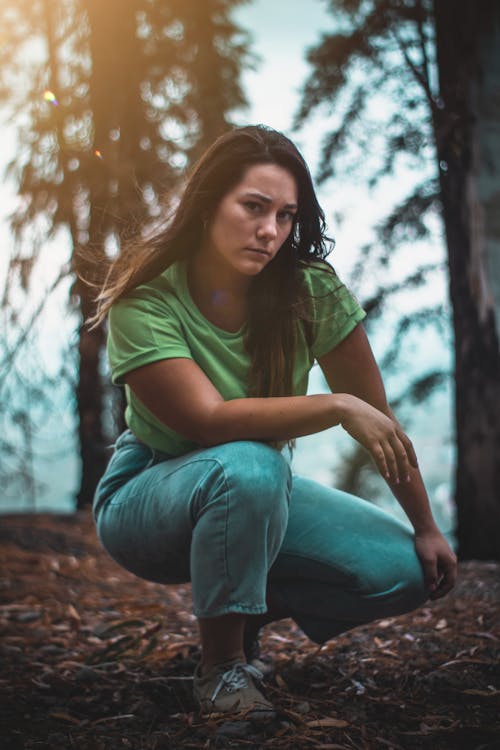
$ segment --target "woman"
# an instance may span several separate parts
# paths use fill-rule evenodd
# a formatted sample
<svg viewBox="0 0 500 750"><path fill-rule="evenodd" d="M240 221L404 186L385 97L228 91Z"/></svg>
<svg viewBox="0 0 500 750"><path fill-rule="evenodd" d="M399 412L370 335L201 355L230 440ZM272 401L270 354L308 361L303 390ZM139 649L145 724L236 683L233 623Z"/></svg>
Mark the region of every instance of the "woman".
<svg viewBox="0 0 500 750"><path fill-rule="evenodd" d="M95 514L100 540L114 559L138 576L162 583L192 582L194 612L199 622L202 658L194 677L194 693L203 711L250 710L254 716L271 716L274 710L259 688L262 675L250 662L255 654L259 629L264 623L291 616L311 639L319 643L361 623L411 610L429 598L441 597L454 585L456 558L434 523L413 447L388 406L382 381L361 323L365 314L325 260L328 251L323 213L317 201L308 168L294 145L284 135L263 126L249 126L226 133L206 152L193 171L170 225L153 239L127 251L114 263L99 297L98 321L109 311L108 350L114 383L126 385L128 430L118 439L112 459L96 493ZM294 439L339 424L368 450L412 523L414 532L368 502L291 474L289 458ZM306 396L308 371L317 360L333 393Z"/></svg>

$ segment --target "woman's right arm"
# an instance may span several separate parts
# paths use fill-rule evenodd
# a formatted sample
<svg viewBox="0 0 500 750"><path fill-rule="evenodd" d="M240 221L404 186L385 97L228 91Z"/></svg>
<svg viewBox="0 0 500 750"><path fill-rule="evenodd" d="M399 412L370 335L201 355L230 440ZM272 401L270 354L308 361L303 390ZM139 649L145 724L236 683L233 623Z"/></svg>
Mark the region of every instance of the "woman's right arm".
<svg viewBox="0 0 500 750"><path fill-rule="evenodd" d="M384 476L388 474L395 480L408 474L408 467L415 461L410 442L399 426L380 411L355 396L343 393L283 397L243 398L225 401L206 375L194 361L186 358L174 358L155 362L133 370L124 376L124 380L141 402L165 425L187 438L205 447L237 440L284 441L325 430L348 419L350 424L354 423L356 430L355 438L371 453L379 470Z"/></svg>

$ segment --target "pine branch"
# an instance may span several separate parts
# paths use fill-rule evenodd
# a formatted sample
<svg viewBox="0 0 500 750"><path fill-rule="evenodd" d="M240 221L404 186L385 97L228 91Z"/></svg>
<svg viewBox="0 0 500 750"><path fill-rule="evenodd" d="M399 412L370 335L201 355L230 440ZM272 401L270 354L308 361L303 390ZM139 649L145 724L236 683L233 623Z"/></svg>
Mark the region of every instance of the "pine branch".
<svg viewBox="0 0 500 750"><path fill-rule="evenodd" d="M422 73L429 91L431 91L430 78L430 63L427 50L427 41L425 35L423 19L424 15L424 9L422 4L422 0L417 0L417 7L420 11L417 20L417 26L422 56Z"/></svg>
<svg viewBox="0 0 500 750"><path fill-rule="evenodd" d="M413 61L409 55L405 44L396 30L393 25L390 30L391 35L393 36L404 59L406 64L413 75L414 78L421 87L424 93L430 108L433 107L433 98L425 66L425 62L423 62L422 67L417 66Z"/></svg>

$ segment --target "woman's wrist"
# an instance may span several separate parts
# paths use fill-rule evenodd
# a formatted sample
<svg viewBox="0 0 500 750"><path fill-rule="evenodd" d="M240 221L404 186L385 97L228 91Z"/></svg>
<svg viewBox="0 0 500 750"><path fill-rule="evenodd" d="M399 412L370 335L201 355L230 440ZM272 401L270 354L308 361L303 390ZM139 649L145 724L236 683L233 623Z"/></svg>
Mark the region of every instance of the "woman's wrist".
<svg viewBox="0 0 500 750"><path fill-rule="evenodd" d="M353 395L346 393L335 393L331 395L332 405L332 411L333 411L336 423L342 425L352 413L354 402L359 400Z"/></svg>
<svg viewBox="0 0 500 750"><path fill-rule="evenodd" d="M419 470L412 467L410 474L410 481L395 485L391 485L391 490L408 517L416 535L421 536L440 532L433 516L428 495Z"/></svg>
<svg viewBox="0 0 500 750"><path fill-rule="evenodd" d="M426 536L432 534L441 533L432 515L430 517L421 522L412 523L416 536Z"/></svg>

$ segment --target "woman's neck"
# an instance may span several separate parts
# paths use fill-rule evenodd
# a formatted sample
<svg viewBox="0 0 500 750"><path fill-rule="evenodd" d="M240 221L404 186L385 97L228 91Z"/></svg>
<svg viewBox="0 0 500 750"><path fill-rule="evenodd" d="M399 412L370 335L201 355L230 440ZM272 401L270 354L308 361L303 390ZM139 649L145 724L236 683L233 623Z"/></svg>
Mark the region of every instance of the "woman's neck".
<svg viewBox="0 0 500 750"><path fill-rule="evenodd" d="M247 318L247 294L252 278L246 278L216 266L213 262L206 263L201 256L195 256L188 265L187 277L189 290L192 298L198 308L209 321L222 328L231 332L235 332L241 328Z"/></svg>

